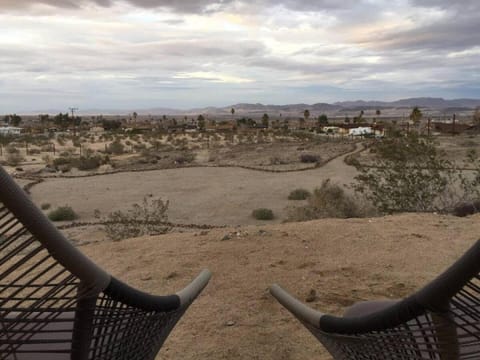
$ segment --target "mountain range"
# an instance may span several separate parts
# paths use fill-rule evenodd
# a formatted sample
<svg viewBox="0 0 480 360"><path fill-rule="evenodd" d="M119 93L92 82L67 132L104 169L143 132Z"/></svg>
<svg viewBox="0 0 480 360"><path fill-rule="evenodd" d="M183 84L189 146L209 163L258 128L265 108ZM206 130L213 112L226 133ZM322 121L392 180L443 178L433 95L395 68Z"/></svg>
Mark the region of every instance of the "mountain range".
<svg viewBox="0 0 480 360"><path fill-rule="evenodd" d="M441 98L423 97L417 98L410 98L393 101L366 101L362 100L352 101L346 101L331 103L326 103L304 104L304 103L281 105L267 105L258 103L254 104L248 103L240 103L223 107L209 107L189 109L187 110L158 107L146 109L131 109L127 110L109 109L90 109L80 110L77 114L84 115L95 115L99 114L108 115L124 115L136 112L140 115L170 115L177 116L181 115L190 116L201 114L205 114L224 117L231 116L231 109L235 109L235 116L260 116L265 113L276 116L302 116L304 111L308 109L312 115L324 113L330 115L350 115L360 111L373 112L380 110L382 114L395 115L401 115L417 105L424 111L441 114L442 113L452 113L472 112L475 108L480 107L480 99L453 99L449 100ZM62 111L51 109L46 111L29 112L34 114L45 113L55 114Z"/></svg>

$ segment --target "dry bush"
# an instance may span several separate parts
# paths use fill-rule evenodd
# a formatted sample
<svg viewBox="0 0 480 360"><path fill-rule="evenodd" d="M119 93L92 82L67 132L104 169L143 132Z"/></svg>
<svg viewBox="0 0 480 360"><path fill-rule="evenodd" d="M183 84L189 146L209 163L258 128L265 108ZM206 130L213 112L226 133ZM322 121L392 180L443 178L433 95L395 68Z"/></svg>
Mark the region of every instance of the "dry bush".
<svg viewBox="0 0 480 360"><path fill-rule="evenodd" d="M107 216L105 228L106 233L111 239L116 241L128 238L136 237L153 234L162 234L167 232L171 229L168 224L168 217L167 213L169 202L161 199L149 199L145 197L141 204L134 204L131 209L124 211L116 211L111 213Z"/></svg>
<svg viewBox="0 0 480 360"><path fill-rule="evenodd" d="M311 154L302 154L300 157L300 161L303 163L316 163L320 162L320 160L319 156Z"/></svg>
<svg viewBox="0 0 480 360"><path fill-rule="evenodd" d="M360 218L375 215L374 211L359 199L346 193L344 189L338 184L331 183L330 178L322 182L321 186L315 189L309 198L306 206L292 208L289 212L289 221L305 221L324 218Z"/></svg>
<svg viewBox="0 0 480 360"><path fill-rule="evenodd" d="M274 219L274 215L272 210L270 209L264 208L260 208L252 211L252 215L255 219L260 220L272 220Z"/></svg>
<svg viewBox="0 0 480 360"><path fill-rule="evenodd" d="M304 200L308 199L311 195L311 194L308 190L300 188L294 190L289 194L288 199L291 200Z"/></svg>
<svg viewBox="0 0 480 360"><path fill-rule="evenodd" d="M359 175L355 177L354 190L366 197L381 213L408 212L435 212L451 213L457 204L474 200L480 198L480 160L474 150L469 152L464 166L473 170L471 174L467 174L456 167L455 163L445 158L445 154L438 151L434 143L429 139L425 139L413 134L405 137L389 138L377 143L372 149L376 156L375 167L369 167L358 164Z"/></svg>
<svg viewBox="0 0 480 360"><path fill-rule="evenodd" d="M52 221L71 221L77 219L78 217L77 215L71 207L67 206L62 206L64 207L59 207L48 214L48 218Z"/></svg>
<svg viewBox="0 0 480 360"><path fill-rule="evenodd" d="M6 161L8 165L12 166L16 166L18 165L25 160L23 156L18 152L8 152L6 155Z"/></svg>

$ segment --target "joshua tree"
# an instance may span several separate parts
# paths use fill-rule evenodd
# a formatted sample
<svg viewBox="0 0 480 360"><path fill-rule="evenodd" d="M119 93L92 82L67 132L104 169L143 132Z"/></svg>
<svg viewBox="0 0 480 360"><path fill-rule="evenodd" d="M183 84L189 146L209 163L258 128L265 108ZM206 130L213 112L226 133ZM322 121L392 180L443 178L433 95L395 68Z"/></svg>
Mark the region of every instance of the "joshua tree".
<svg viewBox="0 0 480 360"><path fill-rule="evenodd" d="M415 126L418 126L423 116L422 112L421 111L418 106L415 106L412 110L412 111L410 115L410 120L412 120Z"/></svg>
<svg viewBox="0 0 480 360"><path fill-rule="evenodd" d="M233 108L231 108L232 120L233 120L235 112L235 109Z"/></svg>
<svg viewBox="0 0 480 360"><path fill-rule="evenodd" d="M262 125L266 126L268 129L269 125L269 117L267 113L265 113L262 118Z"/></svg>
<svg viewBox="0 0 480 360"><path fill-rule="evenodd" d="M310 115L310 113L308 109L306 109L303 114L305 116L302 118L300 118L300 128L304 128L307 120L309 119Z"/></svg>
<svg viewBox="0 0 480 360"><path fill-rule="evenodd" d="M323 125L328 125L328 117L324 114L323 114L319 116L318 119L317 123L319 127Z"/></svg>
<svg viewBox="0 0 480 360"><path fill-rule="evenodd" d="M309 121L308 120L310 116L310 113L308 109L307 108L304 112L304 115L305 121Z"/></svg>
<svg viewBox="0 0 480 360"><path fill-rule="evenodd" d="M200 114L197 119L198 128L203 131L205 128L205 120L204 116Z"/></svg>

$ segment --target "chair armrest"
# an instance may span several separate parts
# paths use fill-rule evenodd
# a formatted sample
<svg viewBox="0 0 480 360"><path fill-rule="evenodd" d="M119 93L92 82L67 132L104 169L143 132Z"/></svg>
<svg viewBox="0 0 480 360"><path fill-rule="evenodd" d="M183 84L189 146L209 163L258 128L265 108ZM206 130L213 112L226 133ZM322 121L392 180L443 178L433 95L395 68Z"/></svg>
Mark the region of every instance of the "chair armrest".
<svg viewBox="0 0 480 360"><path fill-rule="evenodd" d="M208 270L204 270L194 281L183 290L174 295L160 296L152 295L134 288L113 277L112 276L111 281L104 293L115 300L130 306L147 311L165 312L177 310L182 307L187 307L199 294L207 284L211 275Z"/></svg>
<svg viewBox="0 0 480 360"><path fill-rule="evenodd" d="M195 299L202 291L207 285L212 275L209 270L203 270L191 283L182 290L178 292L177 291L177 295L180 299L180 303L182 307L190 305Z"/></svg>
<svg viewBox="0 0 480 360"><path fill-rule="evenodd" d="M282 305L301 321L319 329L320 327L320 319L324 314L309 307L298 300L292 296L279 286L279 285L275 284L270 287L270 292L278 301Z"/></svg>

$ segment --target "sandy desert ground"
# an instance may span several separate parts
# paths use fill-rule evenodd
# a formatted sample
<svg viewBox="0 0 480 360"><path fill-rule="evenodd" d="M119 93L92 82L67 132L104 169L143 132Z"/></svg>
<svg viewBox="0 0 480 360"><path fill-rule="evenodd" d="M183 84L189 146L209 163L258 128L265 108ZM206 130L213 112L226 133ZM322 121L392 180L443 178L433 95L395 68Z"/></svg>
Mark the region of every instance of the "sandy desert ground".
<svg viewBox="0 0 480 360"><path fill-rule="evenodd" d="M380 218L340 220L327 219L308 222L211 230L206 233L179 233L114 242L101 242L80 248L114 275L143 290L159 294L171 293L183 288L202 268L208 268L214 273L211 283L177 326L159 354L158 359L261 359L284 360L331 359L319 343L270 296L266 288L276 281L304 301L311 289L317 291L318 299L309 305L328 313L341 314L346 307L358 300L404 297L433 278L480 238L480 215L464 218L436 215L405 214ZM232 239L223 241L225 234L232 234Z"/></svg>
<svg viewBox="0 0 480 360"><path fill-rule="evenodd" d="M32 188L32 197L37 204L50 203L53 207L67 205L71 205L83 221L94 220L94 210L97 209L105 215L114 210L120 210L128 208L150 194L165 200L170 200L169 219L175 223L225 225L261 224L251 217L251 211L256 208L264 207L271 208L276 215L276 223L286 218L286 206L298 204L287 199L289 193L296 188L312 189L319 186L323 180L329 178L336 182L349 185L356 173L355 168L345 164L343 158L348 155L343 155L320 168L299 172L273 173L237 168L190 168L170 169L138 173L129 172L100 176L70 179L66 178L48 179Z"/></svg>

